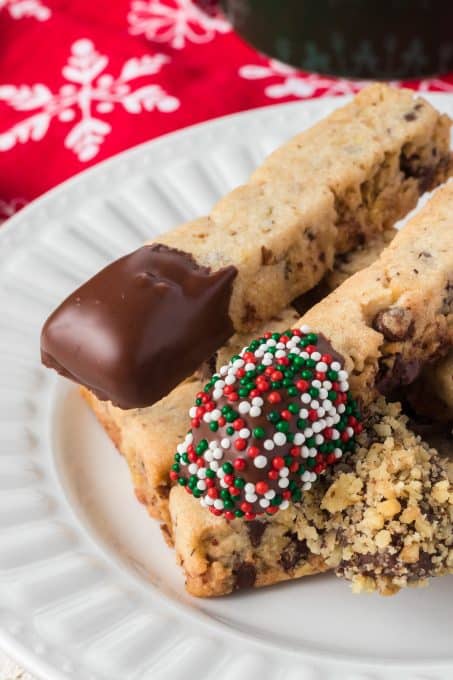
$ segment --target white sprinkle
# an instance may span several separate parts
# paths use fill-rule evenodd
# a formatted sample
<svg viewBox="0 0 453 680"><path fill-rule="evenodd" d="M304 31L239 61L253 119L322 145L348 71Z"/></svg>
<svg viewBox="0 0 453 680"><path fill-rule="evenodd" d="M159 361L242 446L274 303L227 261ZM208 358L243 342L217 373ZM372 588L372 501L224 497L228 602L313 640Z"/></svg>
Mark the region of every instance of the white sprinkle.
<svg viewBox="0 0 453 680"><path fill-rule="evenodd" d="M316 457L317 453L318 453L316 448L313 447L309 449L309 456L313 458Z"/></svg>
<svg viewBox="0 0 453 680"><path fill-rule="evenodd" d="M331 364L330 368L335 371L340 371L341 369L341 364L337 361L333 361Z"/></svg>
<svg viewBox="0 0 453 680"><path fill-rule="evenodd" d="M303 334L307 334L310 333L310 327L307 325L304 325L300 326L300 330Z"/></svg>
<svg viewBox="0 0 453 680"><path fill-rule="evenodd" d="M226 385L231 385L235 383L236 379L236 378L234 375L230 374L226 376L225 381Z"/></svg>
<svg viewBox="0 0 453 680"><path fill-rule="evenodd" d="M261 500L260 498L259 504L262 508L266 508L269 507L270 503L269 499L263 498Z"/></svg>
<svg viewBox="0 0 453 680"><path fill-rule="evenodd" d="M349 435L351 438L354 434L354 431L352 427L348 427L347 426L346 431Z"/></svg>
<svg viewBox="0 0 453 680"><path fill-rule="evenodd" d="M334 423L333 417L329 416L325 418L326 427L332 427Z"/></svg>
<svg viewBox="0 0 453 680"><path fill-rule="evenodd" d="M267 491L264 495L266 499L271 500L275 497L276 493L275 491L271 489L272 490Z"/></svg>
<svg viewBox="0 0 453 680"><path fill-rule="evenodd" d="M266 457L262 455L257 455L253 460L255 467L260 468L264 468L267 464L267 459Z"/></svg>
<svg viewBox="0 0 453 680"><path fill-rule="evenodd" d="M338 375L338 377L340 381L349 379L348 378L348 372L344 370L339 370Z"/></svg>
<svg viewBox="0 0 453 680"><path fill-rule="evenodd" d="M197 483L197 489L201 490L202 491L206 490L207 486L205 481L201 479Z"/></svg>
<svg viewBox="0 0 453 680"><path fill-rule="evenodd" d="M276 348L279 349L285 349L285 343L284 343L280 341L278 343L277 341Z"/></svg>
<svg viewBox="0 0 453 680"><path fill-rule="evenodd" d="M268 348L269 347L275 347L277 343L275 339L271 338L270 337L267 341Z"/></svg>
<svg viewBox="0 0 453 680"><path fill-rule="evenodd" d="M212 413L211 411L211 416L212 420L217 421L221 416L221 411L218 409L213 409Z"/></svg>
<svg viewBox="0 0 453 680"><path fill-rule="evenodd" d="M301 398L302 403L307 404L309 404L310 403L312 398L311 398L310 394L306 393L301 394L300 400Z"/></svg>
<svg viewBox="0 0 453 680"><path fill-rule="evenodd" d="M242 428L239 432L239 437L246 439L251 436L250 435L251 433L249 429L245 428Z"/></svg>
<svg viewBox="0 0 453 680"><path fill-rule="evenodd" d="M344 382L340 382L340 391L345 392L347 392L349 388L349 383L345 381Z"/></svg>
<svg viewBox="0 0 453 680"><path fill-rule="evenodd" d="M302 445L305 441L305 437L301 432L297 432L294 436L294 440L293 440L295 445L298 446Z"/></svg>
<svg viewBox="0 0 453 680"><path fill-rule="evenodd" d="M279 476L282 477L287 477L289 474L289 468L285 466L279 470Z"/></svg>
<svg viewBox="0 0 453 680"><path fill-rule="evenodd" d="M319 362L320 358L321 360L321 356L320 352L316 351L314 352L312 352L311 357L314 361Z"/></svg>
<svg viewBox="0 0 453 680"><path fill-rule="evenodd" d="M245 496L245 500L250 503L255 503L258 499L257 495L255 494L246 494Z"/></svg>
<svg viewBox="0 0 453 680"><path fill-rule="evenodd" d="M342 457L343 453L341 450L342 449L336 449L334 450L334 454L336 458L336 459L340 459Z"/></svg>
<svg viewBox="0 0 453 680"><path fill-rule="evenodd" d="M344 404L339 404L337 407L337 412L341 414L345 412L346 408Z"/></svg>
<svg viewBox="0 0 453 680"><path fill-rule="evenodd" d="M219 379L214 383L214 387L218 389L224 389L222 388L226 385L225 384L224 380Z"/></svg>
<svg viewBox="0 0 453 680"><path fill-rule="evenodd" d="M313 399L310 404L310 406L313 410L317 410L318 409L320 405L318 401L314 399Z"/></svg>
<svg viewBox="0 0 453 680"><path fill-rule="evenodd" d="M223 454L222 450L218 447L217 448L213 450L213 456L215 460L219 460L223 458Z"/></svg>
<svg viewBox="0 0 453 680"><path fill-rule="evenodd" d="M321 418L325 415L326 412L324 408L320 406L317 410L318 417Z"/></svg>
<svg viewBox="0 0 453 680"><path fill-rule="evenodd" d="M203 416L203 421L207 423L211 422L212 417L211 412L206 412Z"/></svg>
<svg viewBox="0 0 453 680"><path fill-rule="evenodd" d="M285 434L281 432L276 432L273 436L273 440L276 445L278 446L282 446L286 443L287 439Z"/></svg>
<svg viewBox="0 0 453 680"><path fill-rule="evenodd" d="M264 403L263 399L260 397L254 397L252 400L252 406L262 407Z"/></svg>
<svg viewBox="0 0 453 680"><path fill-rule="evenodd" d="M307 351L302 351L301 353L301 357L304 359L306 359L310 358L310 356Z"/></svg>
<svg viewBox="0 0 453 680"><path fill-rule="evenodd" d="M240 358L234 360L233 364L232 364L234 368L242 368L244 365L244 360Z"/></svg>
<svg viewBox="0 0 453 680"><path fill-rule="evenodd" d="M186 447L184 443L181 443L177 445L177 449L176 449L179 454L186 452Z"/></svg>
<svg viewBox="0 0 453 680"><path fill-rule="evenodd" d="M205 479L206 477L206 468L203 467L198 469L197 475L199 479Z"/></svg>
<svg viewBox="0 0 453 680"><path fill-rule="evenodd" d="M287 488L289 485L289 479L286 477L282 477L284 478L280 478L278 482L278 486L281 488Z"/></svg>
<svg viewBox="0 0 453 680"><path fill-rule="evenodd" d="M224 376L228 373L228 366L222 366L220 369L220 374Z"/></svg>
<svg viewBox="0 0 453 680"><path fill-rule="evenodd" d="M310 472L311 477L311 481L313 482L316 481L317 477L317 474L313 472Z"/></svg>
<svg viewBox="0 0 453 680"><path fill-rule="evenodd" d="M324 372L327 371L328 367L326 363L322 361L321 361L317 363L316 367L316 371L320 372Z"/></svg>
<svg viewBox="0 0 453 680"><path fill-rule="evenodd" d="M324 399L322 403L323 408L327 411L329 411L332 407L333 406L331 401L328 399Z"/></svg>
<svg viewBox="0 0 453 680"><path fill-rule="evenodd" d="M220 467L219 467L216 474L217 474L217 477L222 480L225 475L225 474L224 470Z"/></svg>
<svg viewBox="0 0 453 680"><path fill-rule="evenodd" d="M334 441L339 439L340 438L340 434L337 429L333 429L331 439L334 440Z"/></svg>
<svg viewBox="0 0 453 680"><path fill-rule="evenodd" d="M338 413L334 413L333 418L334 424L336 424L340 422L341 418L339 414Z"/></svg>
<svg viewBox="0 0 453 680"><path fill-rule="evenodd" d="M310 438L313 434L313 430L310 428L306 428L304 432L304 435L306 439Z"/></svg>
<svg viewBox="0 0 453 680"><path fill-rule="evenodd" d="M223 478L220 481L220 486L223 488L228 488L229 485L226 482Z"/></svg>
<svg viewBox="0 0 453 680"><path fill-rule="evenodd" d="M206 507L206 501L204 497L203 496L199 498L200 505L203 507Z"/></svg>
<svg viewBox="0 0 453 680"><path fill-rule="evenodd" d="M327 380L323 381L323 386L326 390L330 390L332 387L332 382Z"/></svg>
<svg viewBox="0 0 453 680"><path fill-rule="evenodd" d="M320 445L321 444L324 442L324 438L321 434L317 434L315 438L315 440L316 444Z"/></svg>
<svg viewBox="0 0 453 680"><path fill-rule="evenodd" d="M206 504L206 505L211 506L214 504L214 499L208 496L206 496L205 495L204 500Z"/></svg>
<svg viewBox="0 0 453 680"><path fill-rule="evenodd" d="M311 477L311 473L307 470L302 474L301 478L303 482L307 482L310 481Z"/></svg>
<svg viewBox="0 0 453 680"><path fill-rule="evenodd" d="M273 441L269 439L268 439L266 440L265 440L263 445L264 449L270 451L274 449L275 445Z"/></svg>
<svg viewBox="0 0 453 680"><path fill-rule="evenodd" d="M214 400L217 401L223 396L223 391L219 389L214 389L212 395Z"/></svg>
<svg viewBox="0 0 453 680"><path fill-rule="evenodd" d="M188 472L192 475L197 473L198 469L198 465L195 463L190 463L188 467Z"/></svg>
<svg viewBox="0 0 453 680"><path fill-rule="evenodd" d="M312 381L312 386L318 389L321 388L322 382L318 380L317 379Z"/></svg>
<svg viewBox="0 0 453 680"><path fill-rule="evenodd" d="M196 417L197 406L192 406L189 410L189 414L190 418L192 418Z"/></svg>
<svg viewBox="0 0 453 680"><path fill-rule="evenodd" d="M274 355L272 354L273 353L267 352L265 353L263 358L265 359L269 359L273 360Z"/></svg>
<svg viewBox="0 0 453 680"><path fill-rule="evenodd" d="M286 356L286 351L280 349L275 352L275 355L276 359L282 358Z"/></svg>
<svg viewBox="0 0 453 680"><path fill-rule="evenodd" d="M220 443L221 447L224 449L228 449L230 446L230 439L226 438L223 438Z"/></svg>
<svg viewBox="0 0 453 680"><path fill-rule="evenodd" d="M305 419L308 418L308 410L304 408L299 410L299 416L301 419Z"/></svg>
<svg viewBox="0 0 453 680"><path fill-rule="evenodd" d="M301 452L303 458L308 458L309 456L309 450L307 446L303 446Z"/></svg>
<svg viewBox="0 0 453 680"><path fill-rule="evenodd" d="M299 347L294 347L291 349L291 353L294 354L298 355L302 352L301 351Z"/></svg>
<svg viewBox="0 0 453 680"><path fill-rule="evenodd" d="M303 484L302 489L305 491L310 490L312 486L310 482L307 482Z"/></svg>
<svg viewBox="0 0 453 680"><path fill-rule="evenodd" d="M250 410L250 406L249 402L245 401L243 401L239 403L238 408L239 413L243 415L248 413Z"/></svg>
<svg viewBox="0 0 453 680"><path fill-rule="evenodd" d="M284 510L288 508L289 506L289 501L286 499L284 499L281 503L279 507L280 510Z"/></svg>
<svg viewBox="0 0 453 680"><path fill-rule="evenodd" d="M312 429L314 433L319 433L323 429L323 425L320 421L316 421L312 423Z"/></svg>
<svg viewBox="0 0 453 680"><path fill-rule="evenodd" d="M185 442L188 443L192 443L193 441L193 434L190 432L188 432L185 437Z"/></svg>
<svg viewBox="0 0 453 680"><path fill-rule="evenodd" d="M256 351L255 349L254 355L255 357L260 358L263 356L265 351L263 347L259 347Z"/></svg>
<svg viewBox="0 0 453 680"><path fill-rule="evenodd" d="M211 461L215 458L214 457L213 451L209 450L207 450L204 454L204 459L208 462L213 462Z"/></svg>
<svg viewBox="0 0 453 680"><path fill-rule="evenodd" d="M213 460L210 464L210 469L216 472L219 468L219 464L217 460Z"/></svg>
<svg viewBox="0 0 453 680"><path fill-rule="evenodd" d="M272 363L272 359L269 358L269 359L264 356L261 363L265 366L270 366Z"/></svg>
<svg viewBox="0 0 453 680"><path fill-rule="evenodd" d="M321 387L319 390L319 397L321 400L325 400L328 396L328 390L324 389L326 388Z"/></svg>
<svg viewBox="0 0 453 680"><path fill-rule="evenodd" d="M222 500L220 499L215 499L214 502L214 507L219 510L221 510L224 508L224 504Z"/></svg>
<svg viewBox="0 0 453 680"><path fill-rule="evenodd" d="M260 408L257 406L252 406L250 409L249 413L250 417L254 418L260 416L261 414L261 408Z"/></svg>
<svg viewBox="0 0 453 680"><path fill-rule="evenodd" d="M244 492L247 494L251 494L255 493L255 484L249 482L249 483L246 484L244 488Z"/></svg>

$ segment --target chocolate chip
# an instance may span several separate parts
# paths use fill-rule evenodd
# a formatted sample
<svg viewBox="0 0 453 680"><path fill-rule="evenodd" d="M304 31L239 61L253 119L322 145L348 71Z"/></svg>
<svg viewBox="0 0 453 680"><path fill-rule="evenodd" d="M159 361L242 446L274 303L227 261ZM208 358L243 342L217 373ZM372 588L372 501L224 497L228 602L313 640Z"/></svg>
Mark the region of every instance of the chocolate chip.
<svg viewBox="0 0 453 680"><path fill-rule="evenodd" d="M260 320L257 315L255 306L249 303L245 303L245 310L243 315L241 319L242 323L249 325L250 324L257 324Z"/></svg>
<svg viewBox="0 0 453 680"><path fill-rule="evenodd" d="M418 256L418 260L419 259L423 257L424 258L431 258L432 256L429 252L425 251L421 251Z"/></svg>
<svg viewBox="0 0 453 680"><path fill-rule="evenodd" d="M246 528L248 529L251 545L255 548L259 547L265 530L267 526L267 522L263 522L256 520L252 520L245 523Z"/></svg>
<svg viewBox="0 0 453 680"><path fill-rule="evenodd" d="M311 241L315 240L315 235L312 229L311 228L307 228L305 231L305 233L309 241Z"/></svg>
<svg viewBox="0 0 453 680"><path fill-rule="evenodd" d="M256 579L256 570L254 565L246 562L241 562L233 572L235 578L234 588L238 589L253 587Z"/></svg>
<svg viewBox="0 0 453 680"><path fill-rule="evenodd" d="M410 310L400 307L393 307L380 311L376 316L373 322L373 328L384 335L385 339L392 342L405 340L411 337L414 331L414 322Z"/></svg>
<svg viewBox="0 0 453 680"><path fill-rule="evenodd" d="M381 360L379 370L376 379L376 387L380 393L385 396L390 394L400 387L411 384L418 376L422 367L421 361L417 359L410 360L402 358L401 354L396 354L392 365L387 365Z"/></svg>
<svg viewBox="0 0 453 680"><path fill-rule="evenodd" d="M265 266L271 264L273 260L273 252L269 249L262 245L261 250L261 261L263 266Z"/></svg>
<svg viewBox="0 0 453 680"><path fill-rule="evenodd" d="M404 115L404 119L409 122L416 120L417 117L415 111L410 111L412 112L409 112Z"/></svg>
<svg viewBox="0 0 453 680"><path fill-rule="evenodd" d="M301 316L305 314L308 310L329 294L330 290L329 286L323 281L322 281L313 288L297 298L293 300L292 305Z"/></svg>
<svg viewBox="0 0 453 680"><path fill-rule="evenodd" d="M279 561L284 570L288 572L295 568L302 559L307 558L310 552L305 539L300 540L295 532L289 532L285 535L289 536L290 540L286 548L282 553Z"/></svg>

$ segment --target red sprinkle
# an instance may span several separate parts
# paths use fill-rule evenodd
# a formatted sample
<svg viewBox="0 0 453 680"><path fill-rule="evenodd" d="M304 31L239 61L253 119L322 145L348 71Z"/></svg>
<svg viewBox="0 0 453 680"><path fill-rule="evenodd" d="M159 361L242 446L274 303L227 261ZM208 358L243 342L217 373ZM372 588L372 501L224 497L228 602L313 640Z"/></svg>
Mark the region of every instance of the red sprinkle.
<svg viewBox="0 0 453 680"><path fill-rule="evenodd" d="M290 421L292 417L292 416L291 412L287 410L283 410L280 415L281 415L281 418L287 421Z"/></svg>
<svg viewBox="0 0 453 680"><path fill-rule="evenodd" d="M260 451L257 446L250 446L247 452L247 453L250 458L255 458L258 454L259 456Z"/></svg>
<svg viewBox="0 0 453 680"><path fill-rule="evenodd" d="M224 515L227 520L233 520L235 517L234 513L230 511L225 511Z"/></svg>
<svg viewBox="0 0 453 680"><path fill-rule="evenodd" d="M269 490L269 488L268 484L264 481L260 481L256 483L256 487L255 487L258 494L263 495Z"/></svg>
<svg viewBox="0 0 453 680"><path fill-rule="evenodd" d="M238 471L242 471L246 468L247 464L245 459L241 458L236 458L233 463L234 468Z"/></svg>
<svg viewBox="0 0 453 680"><path fill-rule="evenodd" d="M298 390L302 392L306 392L307 391L309 387L309 383L306 380L300 379L296 382L296 386Z"/></svg>
<svg viewBox="0 0 453 680"><path fill-rule="evenodd" d="M244 451L247 445L247 441L245 439L238 437L234 442L234 447L239 451Z"/></svg>
<svg viewBox="0 0 453 680"><path fill-rule="evenodd" d="M282 398L280 393L276 391L272 391L268 396L267 399L269 403L274 404L281 402Z"/></svg>
<svg viewBox="0 0 453 680"><path fill-rule="evenodd" d="M268 478L275 481L276 480L279 478L278 471L279 470L273 469L269 471L268 472Z"/></svg>
<svg viewBox="0 0 453 680"><path fill-rule="evenodd" d="M273 467L278 470L283 468L284 466L285 468L285 462L282 456L277 456L273 458L272 463Z"/></svg>

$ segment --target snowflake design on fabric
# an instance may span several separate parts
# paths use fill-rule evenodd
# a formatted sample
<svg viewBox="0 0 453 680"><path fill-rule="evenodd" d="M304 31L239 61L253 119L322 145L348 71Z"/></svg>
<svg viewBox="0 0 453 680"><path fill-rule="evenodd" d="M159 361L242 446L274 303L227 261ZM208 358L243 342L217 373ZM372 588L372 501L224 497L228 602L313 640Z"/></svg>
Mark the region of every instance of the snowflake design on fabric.
<svg viewBox="0 0 453 680"><path fill-rule="evenodd" d="M34 18L40 21L45 21L49 19L51 15L51 10L40 1L42 0L0 0L0 11L5 8L13 19Z"/></svg>
<svg viewBox="0 0 453 680"><path fill-rule="evenodd" d="M270 99L279 99L290 96L298 97L303 99L318 96L354 94L367 85L369 81L352 81L341 78L336 79L314 74L304 75L291 66L282 63L277 60L271 59L267 65L244 65L239 68L239 77L248 80L258 80L278 77L279 81L266 86L264 92Z"/></svg>
<svg viewBox="0 0 453 680"><path fill-rule="evenodd" d="M229 32L231 28L227 21L221 17L220 13L209 15L196 6L191 0L132 0L131 9L128 16L129 26L129 34L134 35L145 35L147 39L163 43L168 43L175 49L183 49L187 41L197 44L210 42L217 32L223 34Z"/></svg>
<svg viewBox="0 0 453 680"><path fill-rule="evenodd" d="M63 123L73 123L64 141L65 147L75 153L81 162L89 161L96 156L104 139L111 131L111 125L96 114L109 114L116 105L121 105L130 115L156 110L167 113L179 108L179 99L169 95L157 84L145 85L134 90L130 84L132 80L158 73L169 58L160 54L129 59L124 64L118 78L104 72L109 61L107 56L100 54L90 40L82 39L73 43L67 64L61 69L66 82L55 94L43 83L28 85L0 85L0 101L4 101L17 111L32 113L0 135L0 151L7 151L17 144L44 139L52 120L56 118Z"/></svg>
<svg viewBox="0 0 453 680"><path fill-rule="evenodd" d="M436 78L422 80L416 85L415 89L419 92L427 92L429 91L450 93L453 92L453 82L449 82Z"/></svg>
<svg viewBox="0 0 453 680"><path fill-rule="evenodd" d="M0 224L7 219L11 217L28 203L24 198L16 198L9 201L0 199Z"/></svg>

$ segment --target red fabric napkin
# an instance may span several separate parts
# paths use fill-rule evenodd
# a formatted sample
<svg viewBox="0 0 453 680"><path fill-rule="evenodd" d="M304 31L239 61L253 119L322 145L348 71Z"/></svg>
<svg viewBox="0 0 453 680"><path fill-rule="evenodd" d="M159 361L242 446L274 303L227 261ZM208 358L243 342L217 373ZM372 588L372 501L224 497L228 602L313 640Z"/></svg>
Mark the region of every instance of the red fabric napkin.
<svg viewBox="0 0 453 680"><path fill-rule="evenodd" d="M211 118L250 108L299 99L356 92L364 83L303 73L259 54L236 35L220 12L214 10L207 14L192 0L6 0L0 1L0 219L6 219L31 200L73 174L126 148L173 130ZM453 91L453 73L446 77L402 84L421 90Z"/></svg>

